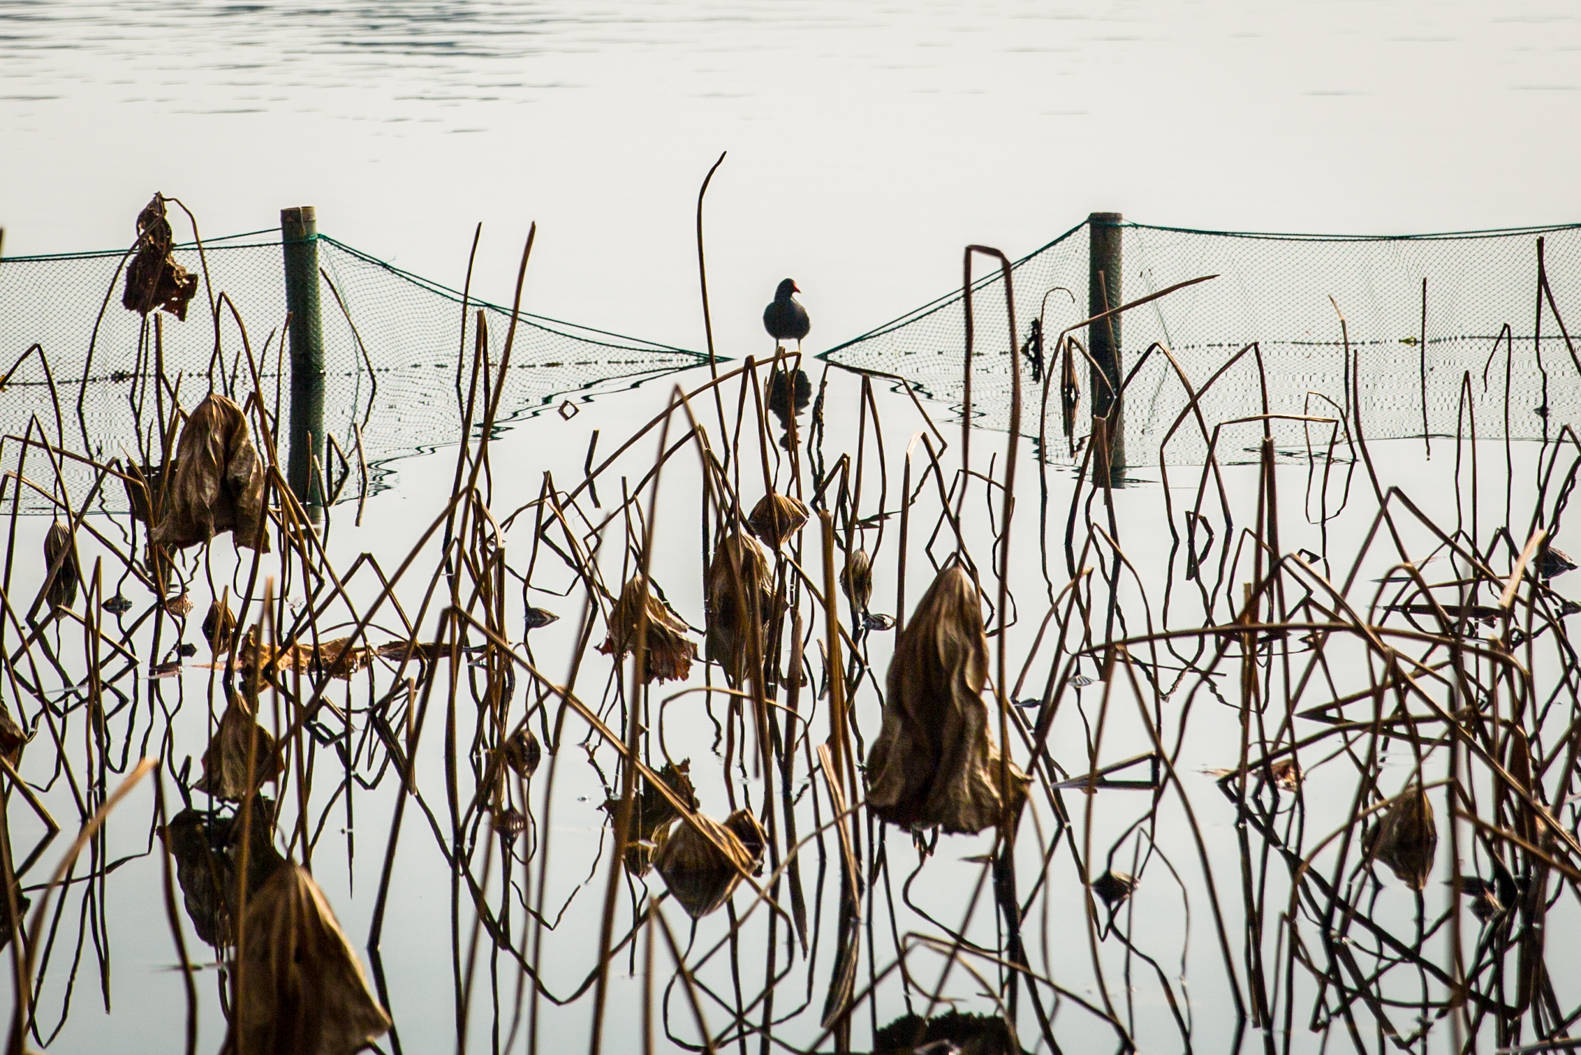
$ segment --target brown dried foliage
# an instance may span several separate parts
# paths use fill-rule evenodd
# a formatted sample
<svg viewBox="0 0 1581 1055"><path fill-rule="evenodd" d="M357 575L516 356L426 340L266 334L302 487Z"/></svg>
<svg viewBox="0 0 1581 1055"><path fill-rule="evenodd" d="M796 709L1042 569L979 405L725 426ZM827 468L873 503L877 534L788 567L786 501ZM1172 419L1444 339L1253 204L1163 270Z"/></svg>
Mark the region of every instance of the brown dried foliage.
<svg viewBox="0 0 1581 1055"><path fill-rule="evenodd" d="M694 815L695 824L683 818L671 829L654 856L654 864L672 894L693 919L708 915L727 901L744 872L756 870L762 854L762 828L744 811L737 811L723 824L699 813ZM755 827L759 840L755 853L737 834L738 830L751 833Z"/></svg>
<svg viewBox="0 0 1581 1055"><path fill-rule="evenodd" d="M705 578L704 600L707 619L706 650L708 659L721 665L728 684L737 688L746 682L752 663L752 641L756 638L760 656L763 647L764 633L772 618L775 600L772 568L767 554L757 540L738 532L726 537L715 550Z"/></svg>
<svg viewBox="0 0 1581 1055"><path fill-rule="evenodd" d="M859 613L865 613L869 607L872 591L872 581L871 558L865 550L857 549L849 553L839 578L840 585Z"/></svg>
<svg viewBox="0 0 1581 1055"><path fill-rule="evenodd" d="M218 393L210 393L190 414L179 439L163 508L150 537L153 544L178 548L202 542L227 531L234 531L236 545L267 551L264 465L254 446L245 416L236 403Z"/></svg>
<svg viewBox="0 0 1581 1055"><path fill-rule="evenodd" d="M941 826L947 832L975 833L999 822L1007 807L1013 815L1023 802L1030 778L1007 760L1011 801L1006 805L1001 794L1001 755L989 732L987 709L981 697L987 679L988 651L978 592L969 575L958 565L950 565L939 573L898 638L889 671L881 728L867 763L869 807L885 821L913 829Z"/></svg>
<svg viewBox="0 0 1581 1055"><path fill-rule="evenodd" d="M249 901L240 960L246 971L223 1052L233 1055L351 1055L387 1032L392 1022L368 986L359 961L320 890L306 869L290 863L278 869Z"/></svg>
<svg viewBox="0 0 1581 1055"><path fill-rule="evenodd" d="M45 588L45 596L52 610L68 609L74 603L82 576L78 557L69 526L63 521L57 519L48 530L44 543L44 555L46 571L49 575Z"/></svg>
<svg viewBox="0 0 1581 1055"><path fill-rule="evenodd" d="M1437 836L1433 813L1428 797L1420 785L1413 784L1392 800L1368 834L1366 849L1369 857L1388 865L1397 877L1413 890L1420 891L1424 888L1430 874L1435 853Z"/></svg>
<svg viewBox="0 0 1581 1055"><path fill-rule="evenodd" d="M199 938L211 945L225 945L233 940L232 926L238 893L237 874L241 866L242 820L240 814L217 814L188 807L176 815L159 832L163 844L175 860L177 880L183 894L183 903ZM250 821L247 858L248 888L249 895L261 886L283 862L271 839L274 809L272 801L261 797L254 800Z"/></svg>
<svg viewBox="0 0 1581 1055"><path fill-rule="evenodd" d="M216 599L211 605L203 621L201 629L204 636L213 652L219 652L226 648L238 622L224 599Z"/></svg>
<svg viewBox="0 0 1581 1055"><path fill-rule="evenodd" d="M806 523L810 514L807 506L796 497L771 492L764 495L754 507L748 518L748 525L755 534L772 548L778 548Z"/></svg>
<svg viewBox="0 0 1581 1055"><path fill-rule="evenodd" d="M283 762L274 737L256 721L254 713L243 694L232 693L202 760L203 775L194 787L217 798L238 801L255 791L265 783L273 782L283 769Z"/></svg>
<svg viewBox="0 0 1581 1055"><path fill-rule="evenodd" d="M639 621L646 613L646 681L683 679L689 675L691 663L697 656L695 643L686 638L686 623L648 590L646 580L638 573L626 583L616 604L610 613L608 635L597 650L619 659L634 649L638 638Z"/></svg>
<svg viewBox="0 0 1581 1055"><path fill-rule="evenodd" d="M157 193L138 215L136 222L138 236L134 256L126 270L123 306L144 316L157 309L162 309L184 321L188 304L196 292L198 277L178 264L173 257L174 237L165 213L164 198Z"/></svg>
<svg viewBox="0 0 1581 1055"><path fill-rule="evenodd" d="M10 714L3 700L0 700L0 758L4 758L14 769L19 763L22 749L27 741L26 733Z"/></svg>

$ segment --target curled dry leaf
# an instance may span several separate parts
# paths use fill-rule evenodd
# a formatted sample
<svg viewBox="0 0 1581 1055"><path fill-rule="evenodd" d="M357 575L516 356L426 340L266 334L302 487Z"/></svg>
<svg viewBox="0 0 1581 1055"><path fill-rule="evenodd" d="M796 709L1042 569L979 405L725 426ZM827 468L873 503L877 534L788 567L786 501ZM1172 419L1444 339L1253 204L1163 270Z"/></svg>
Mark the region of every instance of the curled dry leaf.
<svg viewBox="0 0 1581 1055"><path fill-rule="evenodd" d="M526 828L526 817L521 811L513 807L491 809L491 825L493 830L508 841L512 841L519 836Z"/></svg>
<svg viewBox="0 0 1581 1055"><path fill-rule="evenodd" d="M153 310L162 309L184 321L187 307L197 288L197 276L185 270L173 257L174 235L166 217L163 197L156 193L138 216L136 222L138 236L134 256L126 269L126 278L122 306L145 317Z"/></svg>
<svg viewBox="0 0 1581 1055"><path fill-rule="evenodd" d="M244 683L250 686L271 683L283 673L326 674L344 680L367 667L378 657L398 659L410 652L420 660L436 652L436 646L419 642L394 641L375 646L365 645L353 646L349 637L320 640L316 646L311 642L290 644L274 647L260 643L258 626L248 628L237 653L237 663L244 673Z"/></svg>
<svg viewBox="0 0 1581 1055"><path fill-rule="evenodd" d="M839 579L840 585L858 613L866 613L871 599L872 583L871 557L863 549L856 549L849 553Z"/></svg>
<svg viewBox="0 0 1581 1055"><path fill-rule="evenodd" d="M159 832L162 843L175 860L177 880L183 894L184 905L200 939L216 947L233 941L232 927L238 890L237 876L241 863L243 820L241 815L197 810L189 807L176 814ZM274 806L268 798L255 798L249 822L247 865L249 897L284 862L271 840Z"/></svg>
<svg viewBox="0 0 1581 1055"><path fill-rule="evenodd" d="M762 841L754 854L737 834L737 830L763 832L755 818L738 816L746 811L737 811L724 825L699 812L675 823L654 856L654 864L670 891L692 918L700 918L725 904L744 872L755 871L761 858Z"/></svg>
<svg viewBox="0 0 1581 1055"><path fill-rule="evenodd" d="M525 630L531 631L548 625L558 620L558 615L545 609L537 607L528 607L525 613Z"/></svg>
<svg viewBox="0 0 1581 1055"><path fill-rule="evenodd" d="M189 592L184 591L178 595L165 599L162 605L168 614L178 617L184 617L192 611L194 604Z"/></svg>
<svg viewBox="0 0 1581 1055"><path fill-rule="evenodd" d="M4 758L14 769L19 763L21 751L28 738L26 733L10 714L3 700L0 698L0 758Z"/></svg>
<svg viewBox="0 0 1581 1055"><path fill-rule="evenodd" d="M651 837L682 815L667 798L646 777L639 776L632 804L628 841ZM656 773L660 780L689 810L695 810L699 804L689 773L690 763L688 758L675 763L667 763ZM603 805L612 820L615 816L620 802L619 797L609 797Z"/></svg>
<svg viewBox="0 0 1581 1055"><path fill-rule="evenodd" d="M45 588L45 596L52 610L68 609L74 603L82 576L79 561L71 532L66 522L57 519L48 530L44 543L45 570L48 577Z"/></svg>
<svg viewBox="0 0 1581 1055"><path fill-rule="evenodd" d="M1108 907L1113 908L1124 902L1134 890L1138 882L1136 878L1129 873L1106 870L1103 874L1091 882L1091 889Z"/></svg>
<svg viewBox="0 0 1581 1055"><path fill-rule="evenodd" d="M739 532L726 537L717 547L707 570L704 593L707 621L706 650L708 659L720 664L730 687L739 687L746 681L752 665L750 651L755 636L760 656L764 643L764 630L772 620L775 599L771 566L764 548L751 537Z"/></svg>
<svg viewBox="0 0 1581 1055"><path fill-rule="evenodd" d="M969 575L957 564L941 570L899 636L889 670L880 732L867 764L869 806L882 819L914 830L938 825L948 832L975 833L999 822L1005 812L1016 813L1024 800L1029 777L1007 759L1010 800L1007 804L1001 796L1001 755L989 732L987 708L980 697L987 680L988 650L978 592Z"/></svg>
<svg viewBox="0 0 1581 1055"><path fill-rule="evenodd" d="M240 960L245 967L245 982L234 1003L231 1028L223 1050L224 1055L295 1053L302 1055L351 1055L387 1032L392 1022L369 988L359 962L323 894L304 867L288 863L277 870L249 901Z"/></svg>
<svg viewBox="0 0 1581 1055"><path fill-rule="evenodd" d="M212 651L217 653L225 649L228 645L237 623L235 616L230 610L224 598L213 601L202 623L202 632Z"/></svg>
<svg viewBox="0 0 1581 1055"><path fill-rule="evenodd" d="M195 785L197 789L220 799L239 801L266 783L273 782L283 769L283 763L274 737L256 721L255 715L242 694L232 693L202 760L203 775Z"/></svg>
<svg viewBox="0 0 1581 1055"><path fill-rule="evenodd" d="M1388 865L1397 877L1413 890L1422 891L1431 872L1437 837L1432 808L1425 791L1414 781L1388 804L1381 817L1368 833L1366 851L1369 857Z"/></svg>
<svg viewBox="0 0 1581 1055"><path fill-rule="evenodd" d="M810 514L806 504L793 496L770 492L760 499L748 517L748 525L755 535L772 548L778 548L806 524Z"/></svg>
<svg viewBox="0 0 1581 1055"><path fill-rule="evenodd" d="M608 636L597 649L619 660L636 647L640 618L646 613L646 681L685 679L696 656L696 644L686 638L686 623L648 590L646 579L638 573L628 581L610 614Z"/></svg>
<svg viewBox="0 0 1581 1055"><path fill-rule="evenodd" d="M531 777L541 763L542 751L540 743L530 729L523 725L515 733L508 737L503 747L503 756L506 763L519 777L525 780Z"/></svg>
<svg viewBox="0 0 1581 1055"><path fill-rule="evenodd" d="M1006 1021L998 1016L951 1011L926 1019L911 1012L876 1030L874 1037L874 1051L883 1055L912 1055L924 1051L959 1052L974 1055L1021 1055L1022 1051Z"/></svg>
<svg viewBox="0 0 1581 1055"><path fill-rule="evenodd" d="M267 552L264 466L254 446L245 416L238 405L220 393L210 393L190 414L180 434L162 510L150 536L153 544L178 548L204 542L227 531L234 531L235 544Z"/></svg>

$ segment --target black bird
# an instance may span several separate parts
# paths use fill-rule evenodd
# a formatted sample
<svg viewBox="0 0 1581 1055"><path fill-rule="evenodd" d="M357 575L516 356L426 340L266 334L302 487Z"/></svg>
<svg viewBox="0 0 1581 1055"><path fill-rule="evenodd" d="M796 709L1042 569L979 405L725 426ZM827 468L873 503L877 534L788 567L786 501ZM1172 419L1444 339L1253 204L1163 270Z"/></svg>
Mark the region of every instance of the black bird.
<svg viewBox="0 0 1581 1055"><path fill-rule="evenodd" d="M801 340L807 336L810 328L809 316L804 307L793 298L793 294L800 292L793 279L787 278L778 284L774 300L764 309L763 320L766 330L776 341L795 340L799 350Z"/></svg>

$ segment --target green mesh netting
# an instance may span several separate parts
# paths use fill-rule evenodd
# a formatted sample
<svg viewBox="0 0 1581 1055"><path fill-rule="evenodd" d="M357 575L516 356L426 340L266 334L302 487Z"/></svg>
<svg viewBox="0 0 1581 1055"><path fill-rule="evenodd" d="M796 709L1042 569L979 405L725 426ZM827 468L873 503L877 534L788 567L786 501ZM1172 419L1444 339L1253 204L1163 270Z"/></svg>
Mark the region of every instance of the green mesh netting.
<svg viewBox="0 0 1581 1055"><path fill-rule="evenodd" d="M1343 313L1357 370L1358 408L1368 438L1471 434L1484 438L1543 439L1581 426L1581 361L1559 325L1581 326L1581 225L1404 237L1290 235L1208 232L1128 223L1121 225L1123 301L1133 300L1201 275L1220 276L1124 313L1120 324L1124 371L1130 371L1154 341L1168 346L1193 388L1199 391L1237 351L1255 341L1261 356L1246 355L1205 391L1198 404L1208 425L1260 413L1265 384L1269 413L1336 417L1351 404L1339 313ZM894 375L926 395L963 408L964 310L959 290L823 355L842 366ZM1013 265L1012 275L1019 344L1040 312L1048 357L1061 330L1088 316L1088 225L1084 223ZM1178 374L1163 355L1154 354L1131 377L1123 398L1126 454L1132 463L1201 461L1209 447L1192 420L1163 441L1189 400ZM997 268L974 286L973 420L987 427L1008 428L1011 387L1002 281ZM1255 456L1260 424L1227 428L1213 452L1229 462ZM1068 461L1056 376L1049 396L1046 458ZM1037 437L1043 387L1024 374L1022 432ZM1281 450L1305 452L1307 429L1285 421L1272 429ZM1084 392L1075 425L1078 441L1088 433L1091 384L1085 365L1079 372ZM1547 305L1538 313L1538 239L1558 316ZM1327 442L1328 427L1312 428L1313 443ZM1421 344L1424 278L1426 285L1426 343ZM1463 390L1469 377L1469 408L1463 411Z"/></svg>
<svg viewBox="0 0 1581 1055"><path fill-rule="evenodd" d="M230 237L176 248L175 259L201 279L184 321L157 312L146 321L121 303L127 252L111 251L0 259L0 438L0 472L21 471L48 493L64 485L74 507L85 501L96 474L88 465L66 461L58 475L45 451L18 443L34 419L49 443L96 459L158 463L161 446L157 425L175 399L189 411L212 388L241 400L256 389L275 418L276 445L283 464L290 427L290 348L280 338L287 315L282 248L277 229ZM390 459L458 441L469 371L463 372L461 294L391 266L322 234L317 238L325 367L325 432L332 442L324 471L335 498L343 500L364 490L356 452L359 436L371 491L388 481ZM702 360L695 353L522 313L498 420L518 419ZM485 311L492 359L497 365L510 321L510 310L473 301L467 312ZM93 506L124 509L125 490L111 479ZM47 507L51 501L25 486L20 494L25 508ZM221 304L217 328L208 307L211 296ZM468 323L466 340L469 360L476 326Z"/></svg>

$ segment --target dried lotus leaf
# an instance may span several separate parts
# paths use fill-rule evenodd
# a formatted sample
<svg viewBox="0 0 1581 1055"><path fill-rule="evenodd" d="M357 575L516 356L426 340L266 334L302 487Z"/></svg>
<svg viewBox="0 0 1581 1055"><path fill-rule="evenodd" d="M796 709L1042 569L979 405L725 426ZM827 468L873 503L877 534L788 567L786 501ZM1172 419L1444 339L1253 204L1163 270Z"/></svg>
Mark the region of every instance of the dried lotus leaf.
<svg viewBox="0 0 1581 1055"><path fill-rule="evenodd" d="M248 902L243 942L238 958L245 967L245 985L235 998L230 1029L223 1051L224 1055L352 1055L388 1031L392 1022L369 988L357 956L342 931L324 895L304 868L290 863L278 869Z"/></svg>
<svg viewBox="0 0 1581 1055"><path fill-rule="evenodd" d="M734 688L746 683L752 665L752 643L755 635L761 655L765 629L773 615L775 598L772 569L766 552L756 540L744 534L736 533L725 538L716 549L707 570L704 594L707 619L706 650L708 659L721 664L728 684Z"/></svg>
<svg viewBox="0 0 1581 1055"><path fill-rule="evenodd" d="M252 441L246 418L239 406L220 393L210 393L189 415L178 442L163 508L150 536L152 544L180 548L207 541L219 534L233 530L236 545L267 551L264 466Z"/></svg>
<svg viewBox="0 0 1581 1055"><path fill-rule="evenodd" d="M871 557L864 550L858 549L850 552L840 575L839 583L857 611L864 614L867 610L871 599L872 585Z"/></svg>
<svg viewBox="0 0 1581 1055"><path fill-rule="evenodd" d="M155 309L162 309L184 320L188 304L196 292L198 278L174 260L174 236L165 214L164 198L156 193L136 218L138 237L134 256L127 266L123 300L124 307L145 317Z"/></svg>
<svg viewBox="0 0 1581 1055"><path fill-rule="evenodd" d="M646 681L684 679L689 673L692 660L696 658L696 645L685 636L687 628L685 622L649 591L646 580L639 573L628 581L610 614L608 635L597 650L619 659L635 649L639 630L639 621L646 612Z"/></svg>
<svg viewBox="0 0 1581 1055"><path fill-rule="evenodd" d="M26 732L12 717L3 700L0 700L0 758L4 758L14 769L19 764L21 752L28 739Z"/></svg>
<svg viewBox="0 0 1581 1055"><path fill-rule="evenodd" d="M237 873L242 860L242 816L187 808L172 817L159 832L161 841L174 860L185 908L199 937L209 945L222 946L233 941L231 930L237 892ZM274 805L268 798L255 798L251 813L247 856L248 892L251 897L284 861L272 843Z"/></svg>
<svg viewBox="0 0 1581 1055"><path fill-rule="evenodd" d="M1421 891L1425 886L1433 864L1437 837L1432 808L1425 792L1418 784L1412 784L1391 801L1368 835L1366 850L1369 857L1388 865L1397 877L1413 890Z"/></svg>
<svg viewBox="0 0 1581 1055"><path fill-rule="evenodd" d="M273 782L283 769L283 763L274 737L258 723L244 696L233 692L213 737L202 759L203 775L195 785L197 789L221 799L239 801L266 783Z"/></svg>
<svg viewBox="0 0 1581 1055"><path fill-rule="evenodd" d="M757 816L745 809L737 809L728 816L723 823L726 828L735 834L751 858L754 874L758 874L761 869L761 864L768 840L767 834Z"/></svg>
<svg viewBox="0 0 1581 1055"><path fill-rule="evenodd" d="M506 739L503 749L503 756L506 763L518 776L525 780L531 777L541 762L542 748L538 740L529 728L524 725Z"/></svg>
<svg viewBox="0 0 1581 1055"><path fill-rule="evenodd" d="M743 873L754 868L753 856L732 830L700 812L677 821L654 856L654 864L672 894L693 919L700 918L719 908L727 901Z"/></svg>
<svg viewBox="0 0 1581 1055"><path fill-rule="evenodd" d="M48 530L44 542L44 554L46 574L45 596L52 610L68 609L74 603L82 576L72 534L66 522L57 519Z"/></svg>
<svg viewBox="0 0 1581 1055"><path fill-rule="evenodd" d="M755 505L748 518L748 525L756 536L772 548L778 548L806 523L810 514L807 506L797 498L770 491Z"/></svg>
<svg viewBox="0 0 1581 1055"><path fill-rule="evenodd" d="M645 777L639 776L630 818L628 842L646 838L651 839L682 815L661 791ZM660 780L688 810L697 810L698 800L689 773L690 763L688 758L675 763L667 763L656 773ZM609 797L603 806L612 820L615 816L620 802L618 797Z"/></svg>
<svg viewBox="0 0 1581 1055"><path fill-rule="evenodd" d="M227 647L237 624L236 618L230 610L227 602L223 598L213 601L203 621L201 629L213 652L219 652Z"/></svg>
<svg viewBox="0 0 1581 1055"><path fill-rule="evenodd" d="M1010 802L1003 801L1001 785L1001 754L990 734L987 709L981 697L987 679L988 647L983 629L979 594L972 580L958 564L941 570L899 636L889 670L880 733L870 753L867 769L869 807L885 821L914 829L938 826L949 832L975 833L999 822L1005 814L1018 812L1030 781L1026 774L1007 760Z"/></svg>

